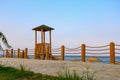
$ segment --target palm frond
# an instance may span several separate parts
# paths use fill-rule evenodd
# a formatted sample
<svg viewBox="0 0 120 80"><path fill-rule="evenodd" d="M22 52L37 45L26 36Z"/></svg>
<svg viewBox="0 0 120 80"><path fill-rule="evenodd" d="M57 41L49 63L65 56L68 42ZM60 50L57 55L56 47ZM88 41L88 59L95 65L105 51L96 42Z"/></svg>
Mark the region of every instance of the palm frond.
<svg viewBox="0 0 120 80"><path fill-rule="evenodd" d="M3 49L0 43L0 48L1 52Z"/></svg>
<svg viewBox="0 0 120 80"><path fill-rule="evenodd" d="M9 44L6 38L2 32L0 32L0 39L2 39L2 41L5 45L6 46L9 48L12 48Z"/></svg>
<svg viewBox="0 0 120 80"><path fill-rule="evenodd" d="M0 38L4 35L2 34L4 33L0 32Z"/></svg>

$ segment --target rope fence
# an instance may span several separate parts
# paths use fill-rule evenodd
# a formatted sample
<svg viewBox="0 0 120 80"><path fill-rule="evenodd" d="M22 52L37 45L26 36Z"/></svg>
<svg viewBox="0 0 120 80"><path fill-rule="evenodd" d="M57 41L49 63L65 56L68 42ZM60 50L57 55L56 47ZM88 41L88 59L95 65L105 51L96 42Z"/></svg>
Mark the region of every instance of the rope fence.
<svg viewBox="0 0 120 80"><path fill-rule="evenodd" d="M85 46L88 48L100 48L109 47L109 45L106 45L102 46Z"/></svg>
<svg viewBox="0 0 120 80"><path fill-rule="evenodd" d="M115 46L120 46L120 44L115 44Z"/></svg>
<svg viewBox="0 0 120 80"><path fill-rule="evenodd" d="M119 56L120 52L120 45L118 44L116 44L112 42L108 45L100 46L87 46L84 44L81 45L81 46L74 48L70 48L66 47L63 45L59 48L55 48L51 50L51 52L54 56L54 54L59 54L61 55L61 59L64 60L65 54L79 54L81 57L81 61L85 62L86 60L87 53L88 54L92 55L96 54L97 55L102 54L100 55L104 54L108 54L110 59L110 63L115 64L116 59L115 58L115 54L118 54ZM31 49L25 48L26 49L22 49L12 50L14 49L8 50L9 49L3 50L3 56L9 58L15 58L13 57L20 58L29 58L29 55L32 54L34 55L35 49ZM48 56L50 55L45 54ZM45 51L48 52L50 51Z"/></svg>

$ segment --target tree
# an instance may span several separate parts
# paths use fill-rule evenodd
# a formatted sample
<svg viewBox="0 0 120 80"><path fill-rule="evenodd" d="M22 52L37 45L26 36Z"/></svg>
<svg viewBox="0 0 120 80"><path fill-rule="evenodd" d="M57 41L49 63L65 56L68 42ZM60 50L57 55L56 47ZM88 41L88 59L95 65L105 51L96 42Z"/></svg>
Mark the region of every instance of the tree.
<svg viewBox="0 0 120 80"><path fill-rule="evenodd" d="M9 44L6 38L2 32L0 32L0 38L7 48L12 48ZM0 50L4 50L3 49L1 45L0 43Z"/></svg>

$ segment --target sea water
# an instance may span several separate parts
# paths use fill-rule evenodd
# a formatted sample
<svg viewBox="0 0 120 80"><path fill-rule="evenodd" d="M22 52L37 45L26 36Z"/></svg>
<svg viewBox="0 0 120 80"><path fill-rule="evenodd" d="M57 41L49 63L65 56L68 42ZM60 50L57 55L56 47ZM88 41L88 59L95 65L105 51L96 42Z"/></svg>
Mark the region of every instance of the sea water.
<svg viewBox="0 0 120 80"><path fill-rule="evenodd" d="M95 55L87 55L86 58L86 60L91 57L94 56L100 59L101 61L102 59L102 63L110 63L110 59L109 55L97 55L99 56ZM81 60L81 56L78 54L65 54L65 60ZM120 56L115 56L115 61L120 62ZM34 58L34 55L32 54L27 55L30 57L28 58ZM6 55L2 52L0 52L0 56L4 56ZM60 54L52 54L55 56L60 57Z"/></svg>
<svg viewBox="0 0 120 80"><path fill-rule="evenodd" d="M68 54L66 55L65 56L65 60L77 60L81 61L81 56L80 55L76 55L72 54L74 55L70 54L71 55ZM108 56L94 56L98 58L103 62L100 63L110 63L110 57ZM120 56L116 56L115 58L117 62L120 62ZM93 56L86 56L86 60L91 57ZM33 55L29 55L30 58L34 58L34 56ZM55 56L60 57L60 55L56 55L52 54Z"/></svg>

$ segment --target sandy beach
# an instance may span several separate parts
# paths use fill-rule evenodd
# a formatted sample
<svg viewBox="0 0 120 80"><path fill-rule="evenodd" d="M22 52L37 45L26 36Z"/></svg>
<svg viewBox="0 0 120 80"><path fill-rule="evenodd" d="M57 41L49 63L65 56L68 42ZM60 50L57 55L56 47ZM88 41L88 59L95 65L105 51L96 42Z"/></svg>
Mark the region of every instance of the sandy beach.
<svg viewBox="0 0 120 80"><path fill-rule="evenodd" d="M59 61L49 60L45 60L29 59L25 59L9 58L0 58L0 64L7 66L11 66L16 68L20 68L20 65L24 65L27 70L33 71L37 73L48 74L48 75L52 75L56 76L59 71L64 69L63 68L63 67L66 68L71 71L74 70L79 74L83 71L85 71L88 67L90 72L95 72L95 79L98 80L120 80L120 65L110 64L95 63L85 62L81 62L65 61Z"/></svg>

